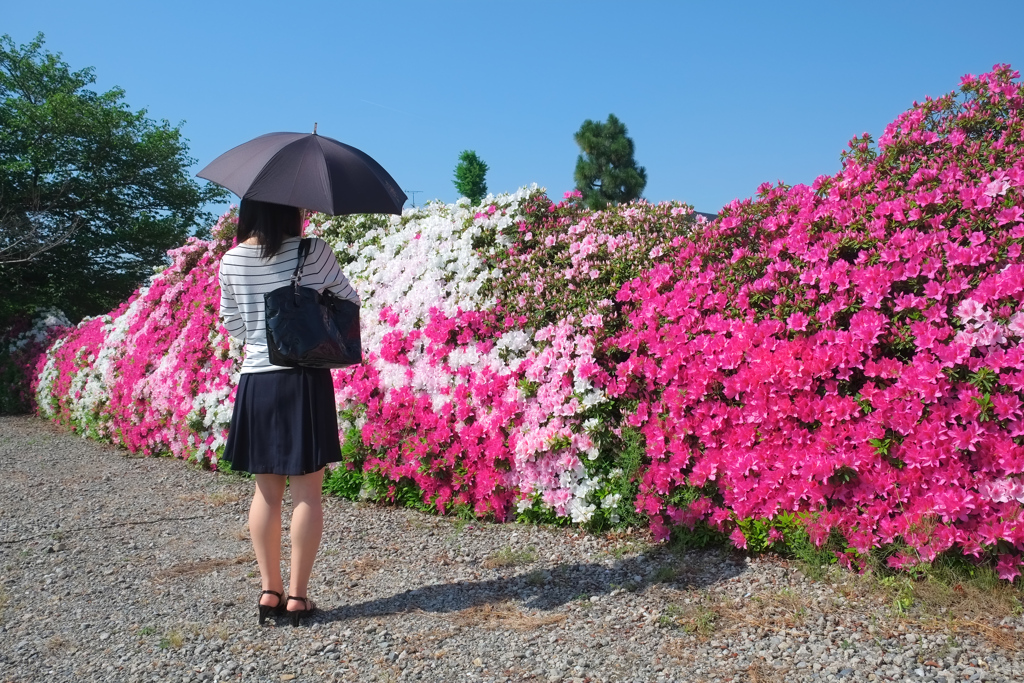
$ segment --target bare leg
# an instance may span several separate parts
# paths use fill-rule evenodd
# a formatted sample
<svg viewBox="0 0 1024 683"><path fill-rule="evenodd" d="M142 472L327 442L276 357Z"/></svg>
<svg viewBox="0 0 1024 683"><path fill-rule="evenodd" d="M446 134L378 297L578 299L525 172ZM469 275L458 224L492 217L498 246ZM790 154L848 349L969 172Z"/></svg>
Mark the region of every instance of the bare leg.
<svg viewBox="0 0 1024 683"><path fill-rule="evenodd" d="M289 596L307 597L308 584L313 565L321 540L323 528L322 485L324 470L322 469L315 473L289 477L293 509L291 525L291 570L289 584ZM307 606L300 601L291 601L288 606L291 610L302 610Z"/></svg>
<svg viewBox="0 0 1024 683"><path fill-rule="evenodd" d="M282 503L286 478L280 475L268 474L256 474L256 487L249 514L249 529L254 549L260 570L263 590L271 590L283 593L283 583L281 573L281 525ZM278 604L278 599L272 595L263 595L260 600L260 604L274 606Z"/></svg>

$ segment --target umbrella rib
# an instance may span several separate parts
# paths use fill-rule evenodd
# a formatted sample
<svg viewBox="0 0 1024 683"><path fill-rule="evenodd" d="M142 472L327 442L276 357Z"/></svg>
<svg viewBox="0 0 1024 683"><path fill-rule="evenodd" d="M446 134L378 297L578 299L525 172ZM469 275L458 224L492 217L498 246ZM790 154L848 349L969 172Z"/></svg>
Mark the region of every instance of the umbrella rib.
<svg viewBox="0 0 1024 683"><path fill-rule="evenodd" d="M310 160L308 156L304 156L302 160L302 165L310 161L320 166L320 173L317 174L321 181L321 190L324 191L325 196L330 197L330 209L329 213L333 215L336 208L333 195L331 191L331 185L327 166L326 157L318 135L311 138L316 143L320 153L319 155L314 155L314 159Z"/></svg>
<svg viewBox="0 0 1024 683"><path fill-rule="evenodd" d="M331 208L330 215L336 215L335 210L337 209L330 176L330 171L326 157L327 154L319 135L314 137L320 150L321 172L321 176L325 185L326 195L330 198Z"/></svg>
<svg viewBox="0 0 1024 683"><path fill-rule="evenodd" d="M275 173L281 172L274 168L275 163L279 163L282 156L288 149L295 145L304 141L304 138L299 138L281 147L278 151L269 158L252 182L246 192L246 194L259 184L261 180ZM291 179L289 187L289 196L293 192L297 181L297 172Z"/></svg>

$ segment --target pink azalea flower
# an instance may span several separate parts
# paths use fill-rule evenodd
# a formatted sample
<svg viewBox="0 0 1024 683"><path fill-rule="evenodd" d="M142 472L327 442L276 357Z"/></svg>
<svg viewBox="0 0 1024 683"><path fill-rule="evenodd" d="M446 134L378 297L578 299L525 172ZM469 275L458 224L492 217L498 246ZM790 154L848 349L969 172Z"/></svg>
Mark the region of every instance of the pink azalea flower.
<svg viewBox="0 0 1024 683"><path fill-rule="evenodd" d="M1004 554L999 556L996 566L996 571L999 577L1004 580L1012 581L1020 575L1020 568L1021 564L1020 557L1016 555Z"/></svg>
<svg viewBox="0 0 1024 683"><path fill-rule="evenodd" d="M804 313L797 311L789 316L787 320L787 326L794 331L801 331L806 330L807 323L809 322L809 318Z"/></svg>
<svg viewBox="0 0 1024 683"><path fill-rule="evenodd" d="M1018 223L1024 215L1024 209L1019 206L1012 206L995 213L996 225L1001 226L1010 223Z"/></svg>

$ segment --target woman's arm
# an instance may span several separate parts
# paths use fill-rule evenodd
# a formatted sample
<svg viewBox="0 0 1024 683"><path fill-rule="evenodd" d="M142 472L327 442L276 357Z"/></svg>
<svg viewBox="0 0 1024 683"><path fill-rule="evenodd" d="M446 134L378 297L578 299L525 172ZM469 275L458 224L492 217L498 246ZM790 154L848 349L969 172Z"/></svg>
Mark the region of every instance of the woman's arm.
<svg viewBox="0 0 1024 683"><path fill-rule="evenodd" d="M230 336L240 341L246 341L246 327L231 288L225 277L222 264L219 274L219 280L221 293L220 304L220 317Z"/></svg>

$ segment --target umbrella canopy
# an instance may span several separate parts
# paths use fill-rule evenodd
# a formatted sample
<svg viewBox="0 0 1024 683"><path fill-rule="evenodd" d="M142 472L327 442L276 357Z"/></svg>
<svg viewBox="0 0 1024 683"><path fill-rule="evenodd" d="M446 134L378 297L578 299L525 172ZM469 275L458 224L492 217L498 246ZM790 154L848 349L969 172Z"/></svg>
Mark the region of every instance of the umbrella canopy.
<svg viewBox="0 0 1024 683"><path fill-rule="evenodd" d="M209 180L230 190L242 198L299 207L333 215L369 213L400 214L407 197L387 171L368 155L361 151L331 138L313 134L280 132L263 135L225 152L200 171L197 176Z"/></svg>

